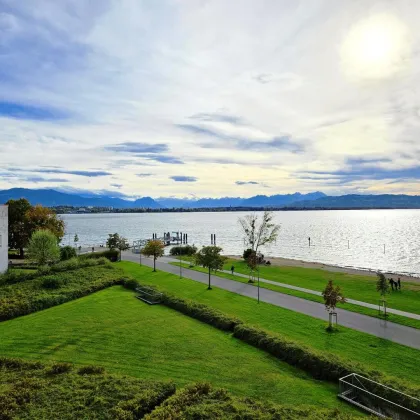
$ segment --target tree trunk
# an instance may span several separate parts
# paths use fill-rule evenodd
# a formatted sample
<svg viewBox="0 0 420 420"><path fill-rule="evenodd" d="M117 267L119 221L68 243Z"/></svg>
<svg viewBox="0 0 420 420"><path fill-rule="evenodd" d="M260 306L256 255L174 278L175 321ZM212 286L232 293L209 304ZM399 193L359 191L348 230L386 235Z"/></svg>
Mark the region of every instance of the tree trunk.
<svg viewBox="0 0 420 420"><path fill-rule="evenodd" d="M22 248L24 247L20 248L20 258L23 259L24 259L24 248Z"/></svg>
<svg viewBox="0 0 420 420"><path fill-rule="evenodd" d="M154 263L154 267L153 271L156 272L156 256L154 256L154 261L153 259Z"/></svg>
<svg viewBox="0 0 420 420"><path fill-rule="evenodd" d="M209 266L209 277L208 290L212 289L211 288L211 270Z"/></svg>

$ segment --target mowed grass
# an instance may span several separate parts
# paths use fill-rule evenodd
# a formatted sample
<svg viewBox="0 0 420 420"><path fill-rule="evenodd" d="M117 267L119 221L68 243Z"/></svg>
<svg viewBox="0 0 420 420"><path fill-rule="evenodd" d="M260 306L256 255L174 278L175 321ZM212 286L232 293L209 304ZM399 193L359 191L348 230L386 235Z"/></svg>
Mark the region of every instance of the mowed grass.
<svg viewBox="0 0 420 420"><path fill-rule="evenodd" d="M260 282L260 287L282 293L321 303L324 303L323 297L304 292L286 288L286 287L275 285L268 283ZM383 315L378 313L378 309L373 309L349 303L342 304L338 303L337 307L369 316L383 319ZM420 320L415 319L389 313L387 315L387 321L396 323L414 328L420 329ZM248 283L248 278L242 277L237 274L232 274L218 271L215 273L211 273L217 276L257 287L257 282L252 283ZM189 263L172 262L171 264L179 267L180 263L182 267L196 271L208 273L208 269L198 266L190 267Z"/></svg>
<svg viewBox="0 0 420 420"><path fill-rule="evenodd" d="M324 290L328 280L333 280L335 284L340 286L345 296L352 299L374 304L378 304L380 296L376 288L376 284L377 278L373 276L354 275L340 272L335 272L319 269L284 266L260 266L260 277L266 279L322 292ZM420 283L402 281L402 290L391 292L386 296L388 307L413 313L420 314ZM233 264L237 273L248 274L249 270L246 264L243 260L235 260L229 259L224 266L224 270L229 270Z"/></svg>
<svg viewBox="0 0 420 420"><path fill-rule="evenodd" d="M325 332L326 323L315 318L262 302L258 304L255 300L214 287L209 292L205 285L186 279L181 279L175 275L163 272L152 273L150 267L141 267L135 263L125 261L118 264L124 271L144 284L151 284L157 286L162 290L173 293L180 297L190 299L213 307L225 313L239 318L247 323L281 335L289 339L296 341L320 351L331 353L351 361L358 362L371 369L419 384L420 372L420 351L367 334L340 326L339 332L332 334Z"/></svg>
<svg viewBox="0 0 420 420"><path fill-rule="evenodd" d="M334 384L314 380L304 372L274 358L234 338L230 335L163 306L150 306L134 298L134 294L118 285L89 296L52 308L23 317L0 323L0 354L4 356L70 362L78 364L92 364L104 366L108 371L147 379L172 380L179 386L198 381L208 381L217 386L224 387L237 395L257 397L285 404L310 404L319 406L348 408L336 398L337 388Z"/></svg>

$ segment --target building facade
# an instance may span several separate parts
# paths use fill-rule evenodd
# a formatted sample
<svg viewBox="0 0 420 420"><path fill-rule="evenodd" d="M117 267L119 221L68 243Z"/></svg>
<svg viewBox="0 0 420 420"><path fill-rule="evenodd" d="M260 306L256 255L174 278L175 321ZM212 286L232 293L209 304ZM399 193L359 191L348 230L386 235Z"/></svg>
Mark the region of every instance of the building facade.
<svg viewBox="0 0 420 420"><path fill-rule="evenodd" d="M8 266L8 206L0 205L0 274L7 270Z"/></svg>

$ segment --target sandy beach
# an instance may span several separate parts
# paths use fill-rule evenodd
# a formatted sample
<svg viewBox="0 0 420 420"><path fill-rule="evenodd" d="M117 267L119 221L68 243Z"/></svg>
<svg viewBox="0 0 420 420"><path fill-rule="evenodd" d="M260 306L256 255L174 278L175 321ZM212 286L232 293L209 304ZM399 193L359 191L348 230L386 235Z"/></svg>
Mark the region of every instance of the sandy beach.
<svg viewBox="0 0 420 420"><path fill-rule="evenodd" d="M350 267L343 267L314 262L310 262L306 261L290 259L278 257L273 257L267 256L266 258L270 261L272 265L277 266L286 266L308 268L316 269L320 269L333 272L341 272L349 274L369 276L376 277L376 270L358 269ZM387 278L391 278L395 280L399 278L403 281L407 281L416 283L420 283L420 278L404 274L393 273L389 272L384 272ZM241 259L241 256L237 255L228 255L229 258Z"/></svg>

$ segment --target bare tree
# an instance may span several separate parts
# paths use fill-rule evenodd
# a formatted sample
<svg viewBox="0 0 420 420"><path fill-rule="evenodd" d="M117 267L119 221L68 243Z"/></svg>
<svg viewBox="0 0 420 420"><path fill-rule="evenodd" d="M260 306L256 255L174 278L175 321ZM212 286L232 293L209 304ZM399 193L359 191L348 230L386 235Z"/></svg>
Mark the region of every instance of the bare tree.
<svg viewBox="0 0 420 420"><path fill-rule="evenodd" d="M251 249L253 255L257 256L260 247L272 244L278 237L280 229L280 225L273 222L274 218L274 213L269 211L264 211L261 221L258 215L254 213L238 219L238 221L241 227L244 239L245 246Z"/></svg>
<svg viewBox="0 0 420 420"><path fill-rule="evenodd" d="M384 274L378 271L377 274L378 279L376 284L376 288L379 293L380 291L381 299L379 305L379 314L381 310L381 306L383 307L384 315L385 319L387 315L386 310L386 300L385 296L389 291L389 285L387 280Z"/></svg>

